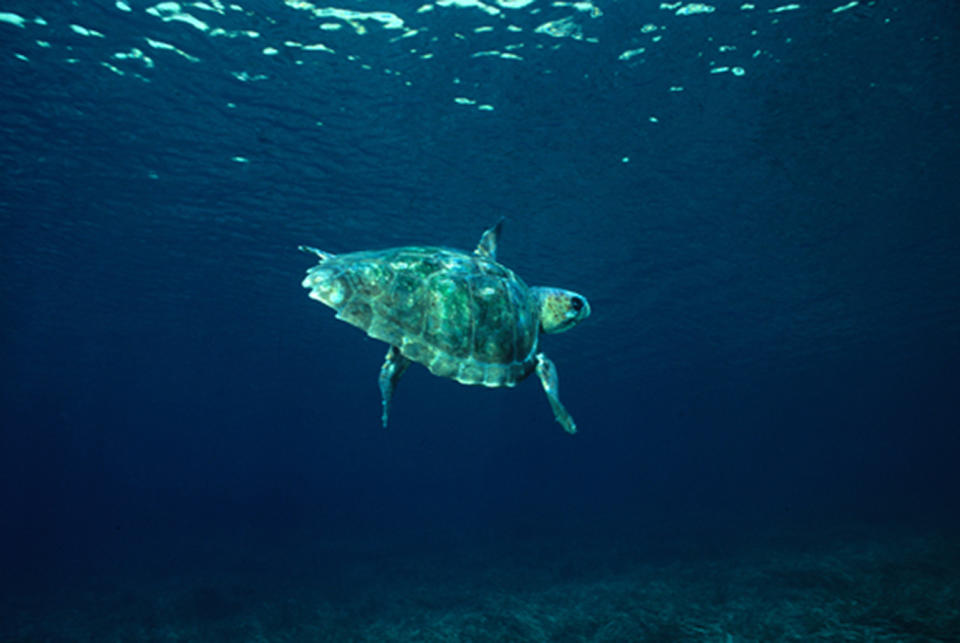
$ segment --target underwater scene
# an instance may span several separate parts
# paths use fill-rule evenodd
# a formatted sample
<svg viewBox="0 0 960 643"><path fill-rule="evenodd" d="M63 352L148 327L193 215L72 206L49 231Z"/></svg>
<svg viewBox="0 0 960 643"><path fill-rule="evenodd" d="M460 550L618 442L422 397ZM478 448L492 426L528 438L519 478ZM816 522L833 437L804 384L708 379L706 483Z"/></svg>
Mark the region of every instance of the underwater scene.
<svg viewBox="0 0 960 643"><path fill-rule="evenodd" d="M0 642L525 642L960 641L960 4L952 0L766 0L702 3L629 0L315 0L0 0Z"/></svg>

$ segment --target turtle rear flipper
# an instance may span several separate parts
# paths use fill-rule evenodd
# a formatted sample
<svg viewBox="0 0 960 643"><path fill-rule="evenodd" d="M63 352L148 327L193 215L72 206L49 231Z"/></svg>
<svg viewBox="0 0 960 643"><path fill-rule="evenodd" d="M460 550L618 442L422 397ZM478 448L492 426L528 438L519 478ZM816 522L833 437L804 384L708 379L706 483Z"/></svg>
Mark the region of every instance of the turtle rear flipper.
<svg viewBox="0 0 960 643"><path fill-rule="evenodd" d="M311 246L303 245L299 245L298 250L309 254L313 254L317 256L321 262L327 260L336 256L334 253L326 252Z"/></svg>
<svg viewBox="0 0 960 643"><path fill-rule="evenodd" d="M400 378L412 361L404 357L396 346L391 345L387 352L379 377L379 385L382 397L382 427L387 428L390 407L393 393Z"/></svg>

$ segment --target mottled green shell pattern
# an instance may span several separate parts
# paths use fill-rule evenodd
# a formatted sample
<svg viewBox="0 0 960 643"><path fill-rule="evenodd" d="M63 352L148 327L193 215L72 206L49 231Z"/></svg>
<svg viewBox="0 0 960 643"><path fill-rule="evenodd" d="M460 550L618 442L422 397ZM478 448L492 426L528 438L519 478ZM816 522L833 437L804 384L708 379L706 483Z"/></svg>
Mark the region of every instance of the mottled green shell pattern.
<svg viewBox="0 0 960 643"><path fill-rule="evenodd" d="M492 387L512 386L534 370L539 328L538 312L527 285L510 270L490 258L451 249L432 247L404 247L377 251L364 251L331 256L309 270L302 286L311 290L310 296L336 310L337 317L363 330L370 336L396 346L404 356L427 367L435 375L451 378L463 384L481 384Z"/></svg>

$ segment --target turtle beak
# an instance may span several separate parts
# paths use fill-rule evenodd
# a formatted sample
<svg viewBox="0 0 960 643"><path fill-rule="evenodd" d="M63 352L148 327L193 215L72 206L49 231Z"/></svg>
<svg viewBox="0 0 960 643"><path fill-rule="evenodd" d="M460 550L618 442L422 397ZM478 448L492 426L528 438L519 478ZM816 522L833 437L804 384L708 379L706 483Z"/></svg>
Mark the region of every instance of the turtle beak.
<svg viewBox="0 0 960 643"><path fill-rule="evenodd" d="M590 316L591 312L591 308L588 301L583 297L579 295L572 295L570 299L569 318L578 322L583 320Z"/></svg>

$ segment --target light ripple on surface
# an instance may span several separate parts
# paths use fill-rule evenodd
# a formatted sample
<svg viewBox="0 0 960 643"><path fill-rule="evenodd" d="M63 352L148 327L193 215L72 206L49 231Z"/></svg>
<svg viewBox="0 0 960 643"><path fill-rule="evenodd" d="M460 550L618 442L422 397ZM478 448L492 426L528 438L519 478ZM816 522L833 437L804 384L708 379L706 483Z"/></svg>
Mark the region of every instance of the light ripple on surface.
<svg viewBox="0 0 960 643"><path fill-rule="evenodd" d="M140 9L120 0L114 6L123 14L145 14L171 26L167 35L154 29L142 37L149 43L184 41L166 48L195 63L203 57L195 52L208 47L176 26L188 26L207 38L254 39L265 41L257 50L264 58L278 55L285 43L305 53L319 51L337 56L357 66L357 72L370 71L404 77L400 86L415 88L435 77L439 51L443 51L443 65L466 65L469 59L483 58L524 64L546 73L552 73L552 53L558 46L609 45L618 51L609 55L608 64L615 60L628 63L633 70L665 55L702 56L702 45L723 35L707 32L704 39L667 42L662 36L671 32L670 20L685 20L698 15L709 21L717 7L702 3L660 3L663 25L648 23L631 35L619 27L614 5L597 2L553 2L547 7L527 0L441 0L400 11L370 10L325 6L304 0L285 0L282 6L294 12L294 16L272 16L260 7L218 2L161 2ZM474 33L490 37L484 46L468 47L466 59L444 47L449 38L465 39L457 29L458 17L467 25L478 10L494 19L493 23L469 28ZM145 61L137 56L119 57L116 53L136 51L131 43L115 43L114 53L101 59L99 64L122 76L128 73L146 81L154 69L148 64L134 71L116 61ZM113 38L105 25L73 23L70 28L79 35L114 41L130 30L117 24ZM19 28L47 26L42 18L31 19L12 12L0 12L0 21ZM267 80L275 75L245 64L234 66L238 78ZM720 66L710 63L704 72L732 71L733 75L742 75L744 56L737 63ZM799 4L787 4L766 9L768 13L780 15L803 8ZM218 55L228 58L248 58L245 50L233 51L217 46ZM335 38L330 41L318 42L307 35L318 27ZM761 21L752 21L749 40L754 40L766 25ZM830 9L831 14L842 13L860 4L853 2ZM318 62L306 57L295 60L300 65L314 65ZM514 42L496 43L496 39L512 33ZM530 51L521 56L508 50L524 46ZM774 53L766 57L765 64L775 64L779 57ZM517 33L529 34L523 42L515 42ZM19 58L29 61L29 51L19 51ZM742 4L740 11L754 10L754 4ZM55 38L44 38L54 48L59 48ZM579 55L593 57L599 54L585 50ZM756 51L744 40L743 51ZM560 41L556 46L545 42L544 38ZM81 63L81 58L70 56L71 63ZM155 63L161 67L167 63L158 59ZM651 46L665 51L653 52ZM444 10L442 17L435 9Z"/></svg>

